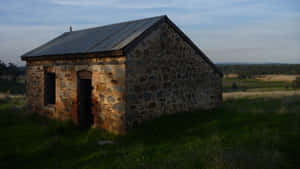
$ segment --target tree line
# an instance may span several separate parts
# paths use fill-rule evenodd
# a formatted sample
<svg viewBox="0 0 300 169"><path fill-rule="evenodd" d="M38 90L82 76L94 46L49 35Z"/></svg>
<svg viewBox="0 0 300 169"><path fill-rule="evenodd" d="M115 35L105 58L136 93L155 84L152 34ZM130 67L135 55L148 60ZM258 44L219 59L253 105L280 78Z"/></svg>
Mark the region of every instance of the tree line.
<svg viewBox="0 0 300 169"><path fill-rule="evenodd" d="M218 64L217 67L225 74L237 74L241 76L242 77L251 77L256 75L275 74L289 74L293 75L296 74L300 74L300 64L255 64L251 65L243 64L232 65L224 64Z"/></svg>
<svg viewBox="0 0 300 169"><path fill-rule="evenodd" d="M15 80L18 76L26 74L25 73L25 68L21 67L17 67L15 64L11 63L6 64L2 61L0 59L0 76L10 76Z"/></svg>

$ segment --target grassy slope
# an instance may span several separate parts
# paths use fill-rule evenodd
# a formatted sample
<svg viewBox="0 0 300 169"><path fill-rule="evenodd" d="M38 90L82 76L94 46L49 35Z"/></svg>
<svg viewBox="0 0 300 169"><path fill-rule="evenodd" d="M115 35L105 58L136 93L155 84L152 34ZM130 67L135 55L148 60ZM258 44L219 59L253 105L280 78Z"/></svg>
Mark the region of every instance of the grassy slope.
<svg viewBox="0 0 300 169"><path fill-rule="evenodd" d="M10 100L0 100L0 168L52 168L85 168L101 168L105 169L118 168L162 168L179 169L190 168L294 168L299 167L300 139L300 97L295 96L278 99L249 99L227 100L221 108L213 111L202 111L191 113L185 113L167 116L146 123L138 129L131 130L126 136L116 136L94 129L88 130L81 130L68 123L63 123L32 115L23 115L16 105L22 105L22 101ZM113 139L118 144L101 146L97 145L97 141L101 139Z"/></svg>

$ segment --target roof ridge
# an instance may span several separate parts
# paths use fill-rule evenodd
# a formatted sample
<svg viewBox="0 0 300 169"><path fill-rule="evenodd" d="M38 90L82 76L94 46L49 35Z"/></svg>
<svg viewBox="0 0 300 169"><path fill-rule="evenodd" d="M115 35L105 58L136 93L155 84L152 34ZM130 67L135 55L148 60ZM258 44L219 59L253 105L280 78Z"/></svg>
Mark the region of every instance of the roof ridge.
<svg viewBox="0 0 300 169"><path fill-rule="evenodd" d="M142 31L140 35L138 37L140 36L146 31L151 28L154 24L158 22L163 18L164 18L164 16L162 17L158 20L150 25L149 26L149 27ZM118 42L116 42L113 46L114 49L116 47L118 43L122 42L128 38L123 38ZM144 24L139 26L140 27L144 27L142 26L149 24L145 22ZM133 30L133 34L137 32L139 30L135 30L134 32ZM123 46L123 49L125 46L127 45Z"/></svg>
<svg viewBox="0 0 300 169"><path fill-rule="evenodd" d="M123 25L119 30L115 30L115 32L124 32L124 28L125 29L130 26L131 23L140 22L145 22L141 25L137 27L141 28L145 26L143 25L147 25L147 22L144 21L157 19L158 21L165 16L156 16L158 17L154 17L143 19L132 21L126 22L120 23L122 24L124 23L124 27ZM104 40L99 41L93 46L88 49L87 48L87 52L92 50L94 49L100 44L104 41L108 39L111 39L113 35L109 35L107 36L103 39ZM122 38L124 39L120 39L118 42L114 42L116 43L112 45L112 49L113 48L119 43L123 41L128 38ZM136 30L131 33L133 34L137 32L138 31ZM147 29L153 25L155 23L152 23ZM110 26L112 25L108 25L108 27ZM118 25L118 24L119 23L115 24Z"/></svg>
<svg viewBox="0 0 300 169"><path fill-rule="evenodd" d="M81 32L90 30L95 29L106 27L107 27L120 24L130 23L139 21L148 20L156 18L162 18L168 16L166 15L159 15L161 16L156 16L152 17L144 18L134 20L130 20L123 22L121 22L110 24L99 26L88 28L84 29L74 30L71 32L64 32L66 33Z"/></svg>

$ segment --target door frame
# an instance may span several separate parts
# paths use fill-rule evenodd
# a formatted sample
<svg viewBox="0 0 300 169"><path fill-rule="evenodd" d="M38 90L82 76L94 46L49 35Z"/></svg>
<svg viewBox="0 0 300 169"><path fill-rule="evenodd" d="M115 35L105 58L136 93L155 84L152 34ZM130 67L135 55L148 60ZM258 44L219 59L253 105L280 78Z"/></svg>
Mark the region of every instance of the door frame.
<svg viewBox="0 0 300 169"><path fill-rule="evenodd" d="M91 81L91 89L90 93L91 91L90 106L90 111L91 111L90 113L94 116L93 112L92 114L92 87L93 89L92 84L92 72L87 70L82 70L77 72L77 92L76 90L77 94L76 93L77 97L77 106L76 110L77 108L76 115L76 124L80 125L79 124L80 112L79 106L80 106L79 104L80 98L79 99L80 95L79 97L80 89L80 80L82 79L86 79ZM92 126L95 122L94 117L93 117L93 121Z"/></svg>

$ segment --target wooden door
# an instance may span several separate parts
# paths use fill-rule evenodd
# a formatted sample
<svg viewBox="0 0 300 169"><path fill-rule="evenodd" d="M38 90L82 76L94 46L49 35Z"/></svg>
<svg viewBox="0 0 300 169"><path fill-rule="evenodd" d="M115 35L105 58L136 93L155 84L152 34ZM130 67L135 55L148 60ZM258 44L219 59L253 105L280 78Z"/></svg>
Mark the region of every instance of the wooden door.
<svg viewBox="0 0 300 169"><path fill-rule="evenodd" d="M91 79L79 79L78 90L78 122L80 127L85 128L90 128L93 123L93 116L91 113L91 88L92 90L91 83Z"/></svg>

